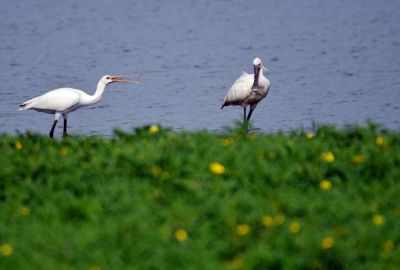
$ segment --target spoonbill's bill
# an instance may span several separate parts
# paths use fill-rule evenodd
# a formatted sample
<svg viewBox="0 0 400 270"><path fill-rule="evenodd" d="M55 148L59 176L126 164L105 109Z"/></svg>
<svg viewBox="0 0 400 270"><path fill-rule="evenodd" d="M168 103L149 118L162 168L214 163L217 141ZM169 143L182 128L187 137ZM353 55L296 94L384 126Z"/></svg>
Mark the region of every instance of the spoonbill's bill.
<svg viewBox="0 0 400 270"><path fill-rule="evenodd" d="M99 80L96 91L93 95L89 95L80 90L72 88L60 88L52 90L42 95L29 100L21 104L19 110L25 110L32 109L41 112L49 113L55 115L55 119L52 126L49 134L50 138L53 138L54 132L57 122L61 115L63 116L64 120L63 137L67 136L67 119L69 113L76 110L81 107L95 104L101 100L107 85L111 83L120 82L127 82L136 83L136 81L127 80L123 79L124 76L105 75Z"/></svg>
<svg viewBox="0 0 400 270"><path fill-rule="evenodd" d="M245 72L237 79L228 91L224 100L221 106L221 110L224 106L235 105L239 105L243 107L244 113L243 119L244 125L249 121L252 114L258 103L268 94L270 87L270 83L268 79L264 76L263 72L264 68L262 62L260 58L256 58L253 60L254 74L249 74ZM246 107L250 105L250 110L246 118Z"/></svg>

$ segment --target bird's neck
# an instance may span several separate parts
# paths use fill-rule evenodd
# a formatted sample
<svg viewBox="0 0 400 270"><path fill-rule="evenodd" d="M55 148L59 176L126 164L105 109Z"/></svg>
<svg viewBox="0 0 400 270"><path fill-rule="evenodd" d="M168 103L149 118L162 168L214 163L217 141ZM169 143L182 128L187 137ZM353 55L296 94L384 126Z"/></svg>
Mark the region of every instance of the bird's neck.
<svg viewBox="0 0 400 270"><path fill-rule="evenodd" d="M263 72L262 67L258 73L255 70L253 84L251 89L253 90L251 91L258 91L260 86L259 83L260 85L260 80L263 80L264 78Z"/></svg>
<svg viewBox="0 0 400 270"><path fill-rule="evenodd" d="M259 73L258 80L260 80L260 78L264 78L263 69L264 68L261 68Z"/></svg>
<svg viewBox="0 0 400 270"><path fill-rule="evenodd" d="M96 103L100 101L101 100L105 90L106 86L105 82L99 81L97 88L94 94L90 96L89 100L87 105L91 105Z"/></svg>

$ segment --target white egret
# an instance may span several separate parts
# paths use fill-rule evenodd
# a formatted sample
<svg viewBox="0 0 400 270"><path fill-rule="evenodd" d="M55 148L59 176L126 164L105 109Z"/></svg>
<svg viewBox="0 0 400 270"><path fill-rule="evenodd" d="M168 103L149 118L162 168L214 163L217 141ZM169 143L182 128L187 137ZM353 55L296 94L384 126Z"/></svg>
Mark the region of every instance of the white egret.
<svg viewBox="0 0 400 270"><path fill-rule="evenodd" d="M64 120L63 137L67 136L67 119L69 113L76 110L81 107L95 104L100 101L108 84L116 82L127 82L136 83L136 81L127 80L123 79L124 76L105 75L99 80L96 91L93 95L89 95L80 90L72 88L60 88L52 90L42 95L29 100L21 104L19 110L26 110L30 109L51 114L55 114L55 118L49 134L50 138L53 138L54 132L57 122L61 115L63 116Z"/></svg>
<svg viewBox="0 0 400 270"><path fill-rule="evenodd" d="M249 121L252 114L258 103L267 95L270 88L270 83L268 79L264 76L263 72L264 68L262 62L260 58L256 58L253 60L254 74L249 74L245 72L237 79L228 91L224 100L222 104L221 109L225 106L234 105L238 105L243 107L244 113L244 126L248 120ZM246 107L250 105L250 110L246 118Z"/></svg>

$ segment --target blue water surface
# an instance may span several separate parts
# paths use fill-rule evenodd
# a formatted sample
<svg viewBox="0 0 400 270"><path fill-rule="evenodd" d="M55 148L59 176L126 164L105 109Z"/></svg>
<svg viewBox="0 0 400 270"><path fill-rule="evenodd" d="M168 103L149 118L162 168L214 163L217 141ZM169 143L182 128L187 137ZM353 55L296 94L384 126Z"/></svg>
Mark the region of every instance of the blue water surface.
<svg viewBox="0 0 400 270"><path fill-rule="evenodd" d="M203 130L220 131L243 117L240 107L227 107L220 111L220 105L229 87L242 71L252 72L252 58L259 56L269 70L267 76L272 83L268 97L260 103L252 117L254 127L264 132L269 132L310 126L312 121L341 125L363 123L368 119L378 122L391 129L400 129L400 0L375 1L371 0L306 0L302 1L284 0L227 1L215 0L193 1L110 1L106 0L88 1L33 1L23 0L7 2L7 8L0 9L0 133L13 133L27 130L47 134L53 121L52 115L30 111L16 112L20 103L54 88L69 86L93 93L100 77L105 74L122 74L138 72L143 74L138 85L114 84L109 86L101 102L92 107L81 109L70 114L69 125L71 134L102 135L109 136L114 128L128 130L144 124L158 123L176 130ZM55 136L62 133L61 120Z"/></svg>

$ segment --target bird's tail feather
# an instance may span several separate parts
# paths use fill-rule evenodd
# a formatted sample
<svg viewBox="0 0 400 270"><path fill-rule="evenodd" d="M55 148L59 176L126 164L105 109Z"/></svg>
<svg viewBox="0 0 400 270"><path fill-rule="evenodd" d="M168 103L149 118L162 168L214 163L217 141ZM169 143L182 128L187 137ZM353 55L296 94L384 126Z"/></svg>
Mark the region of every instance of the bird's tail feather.
<svg viewBox="0 0 400 270"><path fill-rule="evenodd" d="M226 105L225 100L224 100L221 105L220 109L223 109L225 105Z"/></svg>

